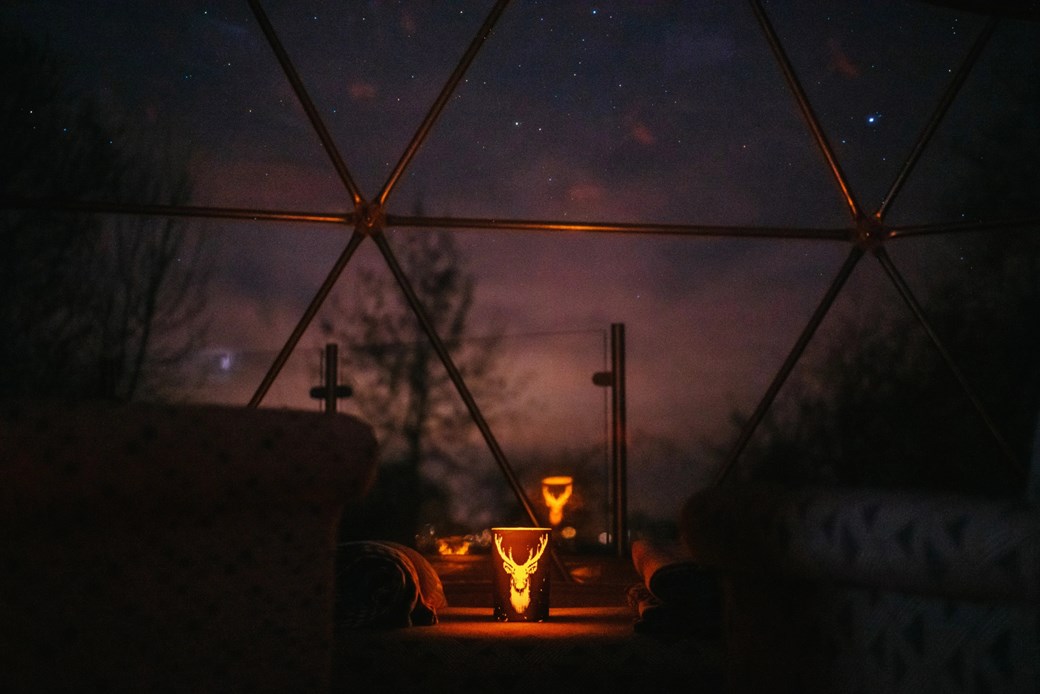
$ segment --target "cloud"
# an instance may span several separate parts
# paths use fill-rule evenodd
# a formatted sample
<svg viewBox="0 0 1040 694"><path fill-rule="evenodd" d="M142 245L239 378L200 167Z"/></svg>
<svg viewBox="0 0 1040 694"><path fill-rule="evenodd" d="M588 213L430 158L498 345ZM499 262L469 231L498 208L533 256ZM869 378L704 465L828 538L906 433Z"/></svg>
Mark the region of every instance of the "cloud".
<svg viewBox="0 0 1040 694"><path fill-rule="evenodd" d="M568 189L567 194L568 199L580 203L593 203L601 201L607 195L604 187L598 184L589 182L580 182L571 185Z"/></svg>
<svg viewBox="0 0 1040 694"><path fill-rule="evenodd" d="M861 73L859 66L852 61L845 52L837 39L833 38L828 40L828 48L830 52L830 57L829 70L851 79L858 78Z"/></svg>
<svg viewBox="0 0 1040 694"><path fill-rule="evenodd" d="M355 101L370 101L375 99L377 95L377 88L372 83L360 80L356 80L349 85L348 92L351 99Z"/></svg>
<svg viewBox="0 0 1040 694"><path fill-rule="evenodd" d="M656 144L657 139L653 132L648 125L640 121L634 121L629 124L629 136L636 142L641 145L650 146Z"/></svg>
<svg viewBox="0 0 1040 694"><path fill-rule="evenodd" d="M407 10L403 10L401 15L400 22L400 27L403 33L408 36L414 36L419 30L419 25L416 16L411 12Z"/></svg>
<svg viewBox="0 0 1040 694"><path fill-rule="evenodd" d="M332 167L317 157L321 153L315 149L313 162L274 159L256 143L246 142L239 145L243 151L237 158L225 158L218 152L197 152L191 161L191 172L198 198L192 203L236 207L255 207L271 209L305 209L317 211L347 211L343 188Z"/></svg>

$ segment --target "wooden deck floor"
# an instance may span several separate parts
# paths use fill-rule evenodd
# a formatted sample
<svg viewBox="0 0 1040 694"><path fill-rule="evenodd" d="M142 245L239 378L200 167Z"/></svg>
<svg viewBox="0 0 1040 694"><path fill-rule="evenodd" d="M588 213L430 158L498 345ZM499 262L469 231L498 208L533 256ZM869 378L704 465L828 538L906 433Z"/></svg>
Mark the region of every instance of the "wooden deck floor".
<svg viewBox="0 0 1040 694"><path fill-rule="evenodd" d="M616 557L561 558L574 580L552 575L549 619L543 623L500 623L493 620L489 555L437 558L431 561L441 577L450 606L440 612L439 625L375 632L353 632L341 639L335 663L335 691L398 692L423 691L569 692L580 691L625 692L712 692L721 690L722 662L719 644L699 638L636 633L634 626L637 612L627 604L627 589L639 580L630 563Z"/></svg>
<svg viewBox="0 0 1040 694"><path fill-rule="evenodd" d="M554 570L551 575L551 607L627 607L626 594L629 587L640 580L630 561L614 556L563 556L561 561L570 574L569 580ZM490 556L477 554L431 558L431 562L441 578L449 605L455 607L485 607L490 610L492 602Z"/></svg>

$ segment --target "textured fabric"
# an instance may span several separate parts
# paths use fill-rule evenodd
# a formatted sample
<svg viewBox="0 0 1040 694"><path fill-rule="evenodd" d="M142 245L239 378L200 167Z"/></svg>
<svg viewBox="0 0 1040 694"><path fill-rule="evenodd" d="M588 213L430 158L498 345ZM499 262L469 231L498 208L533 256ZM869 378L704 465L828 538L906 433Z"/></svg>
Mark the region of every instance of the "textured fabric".
<svg viewBox="0 0 1040 694"><path fill-rule="evenodd" d="M439 577L426 558L416 551L403 545L387 541L356 541L339 544L337 555L337 625L343 628L392 628L437 624L437 611L447 604Z"/></svg>
<svg viewBox="0 0 1040 694"><path fill-rule="evenodd" d="M867 587L872 586L969 598L974 597L1040 600L1040 508L1016 500L999 501L959 496L859 489L790 488L761 484L751 484L729 489L710 489L691 498L684 507L682 527L693 556L701 563L751 571L768 571L809 578L827 577Z"/></svg>
<svg viewBox="0 0 1040 694"><path fill-rule="evenodd" d="M736 691L907 692L1018 692L1034 694L1040 690L1040 509L1017 502L863 489L786 488L766 485L744 485L704 491L690 499L682 511L682 529L694 559L719 571L724 586L725 626L731 684Z"/></svg>
<svg viewBox="0 0 1040 694"><path fill-rule="evenodd" d="M677 542L642 539L633 541L631 551L633 565L644 582L632 586L627 593L628 603L637 610L638 618L634 626L637 631L648 633L661 632L682 632L694 634L713 635L719 630L720 600L717 580L714 574L696 563L685 546Z"/></svg>
<svg viewBox="0 0 1040 694"><path fill-rule="evenodd" d="M209 406L159 406L82 403L0 402L0 687L5 691L321 691L327 688L331 663L336 529L344 503L363 495L375 472L377 447L369 426L345 415Z"/></svg>
<svg viewBox="0 0 1040 694"><path fill-rule="evenodd" d="M634 567L651 593L661 601L672 603L680 603L689 599L692 586L703 570L694 562L688 550L681 543L641 539L632 542L631 553Z"/></svg>

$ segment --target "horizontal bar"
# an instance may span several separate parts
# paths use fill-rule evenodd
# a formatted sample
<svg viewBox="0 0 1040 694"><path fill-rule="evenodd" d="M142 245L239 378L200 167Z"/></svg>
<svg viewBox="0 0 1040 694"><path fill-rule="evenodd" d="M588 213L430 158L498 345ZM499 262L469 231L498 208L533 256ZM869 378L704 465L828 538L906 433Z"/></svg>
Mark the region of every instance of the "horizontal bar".
<svg viewBox="0 0 1040 694"><path fill-rule="evenodd" d="M811 240L848 241L853 231L845 228L745 227L673 224L613 223L597 222L580 223L544 220L386 215L386 226L529 231L636 234L688 236L755 238L781 238ZM133 204L98 201L89 201L3 196L0 200L0 207L14 209L54 210L58 211L207 218L323 223L332 224L355 224L355 212L325 213L261 209ZM898 233L936 233L927 228L906 227Z"/></svg>
<svg viewBox="0 0 1040 694"><path fill-rule="evenodd" d="M934 235L949 233L961 233L983 231L997 231L1017 228L1040 227L1040 216L1033 216L1013 219L986 221L951 222L889 227L888 232L891 239L917 236Z"/></svg>
<svg viewBox="0 0 1040 694"><path fill-rule="evenodd" d="M183 217L225 219L241 219L261 221L277 221L343 224L354 224L355 212L335 213L321 213L257 209L120 203L113 202L70 200L50 198L26 198L14 196L1 196L0 207L14 209L123 214L150 216Z"/></svg>
<svg viewBox="0 0 1040 694"><path fill-rule="evenodd" d="M439 217L386 215L386 227L424 227L499 230L566 232L607 233L723 237L781 238L838 241L849 241L854 231L847 228L745 227L669 224L617 223L592 222L582 223L556 221L482 218Z"/></svg>

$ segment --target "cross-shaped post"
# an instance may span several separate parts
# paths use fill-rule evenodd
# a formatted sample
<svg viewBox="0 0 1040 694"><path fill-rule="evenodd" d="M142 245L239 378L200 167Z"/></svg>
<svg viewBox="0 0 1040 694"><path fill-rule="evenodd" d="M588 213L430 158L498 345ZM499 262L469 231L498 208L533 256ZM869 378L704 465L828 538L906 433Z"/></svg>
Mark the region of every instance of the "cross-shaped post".
<svg viewBox="0 0 1040 694"><path fill-rule="evenodd" d="M350 397L352 393L352 387L345 385L338 385L338 346L334 343L326 343L324 355L324 385L312 387L310 391L310 397L324 401L324 411L328 414L334 414L337 410L337 400Z"/></svg>

